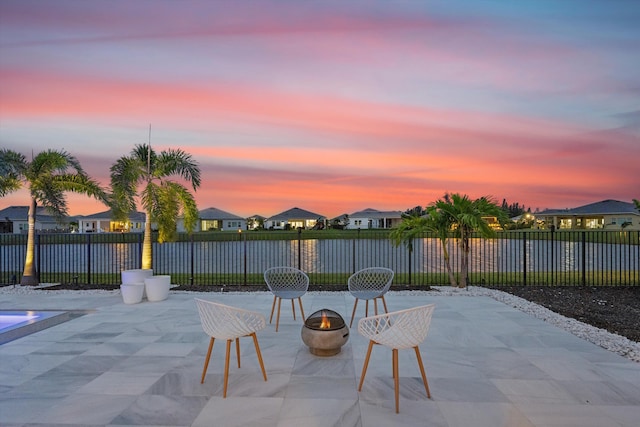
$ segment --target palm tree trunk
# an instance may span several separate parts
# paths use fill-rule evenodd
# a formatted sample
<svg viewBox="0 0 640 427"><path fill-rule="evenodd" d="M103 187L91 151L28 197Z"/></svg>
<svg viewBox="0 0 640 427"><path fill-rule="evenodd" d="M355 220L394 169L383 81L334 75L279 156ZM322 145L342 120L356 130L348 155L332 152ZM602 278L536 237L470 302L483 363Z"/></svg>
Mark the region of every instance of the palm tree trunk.
<svg viewBox="0 0 640 427"><path fill-rule="evenodd" d="M34 260L35 250L35 232L36 210L37 206L36 199L32 197L28 215L28 236L25 261L23 275L21 281L21 285L25 285L34 286L39 284L39 281L36 275Z"/></svg>
<svg viewBox="0 0 640 427"><path fill-rule="evenodd" d="M151 220L151 216L149 211L145 211L145 227L143 244L142 255L142 269L152 269L152 241Z"/></svg>
<svg viewBox="0 0 640 427"><path fill-rule="evenodd" d="M467 280L470 248L469 245L469 239L467 235L463 232L461 242L462 257L461 262L460 269L460 273L459 288L466 288L467 284Z"/></svg>
<svg viewBox="0 0 640 427"><path fill-rule="evenodd" d="M445 264L450 282L450 283L452 287L456 287L458 286L456 278L451 266L449 253L446 242L441 240L441 244L444 258L445 260Z"/></svg>

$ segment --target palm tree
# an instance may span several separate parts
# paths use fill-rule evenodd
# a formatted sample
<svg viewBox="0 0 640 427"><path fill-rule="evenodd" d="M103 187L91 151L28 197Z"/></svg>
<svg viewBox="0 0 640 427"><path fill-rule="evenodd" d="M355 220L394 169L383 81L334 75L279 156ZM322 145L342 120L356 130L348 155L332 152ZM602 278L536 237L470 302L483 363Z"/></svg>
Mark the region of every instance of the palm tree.
<svg viewBox="0 0 640 427"><path fill-rule="evenodd" d="M176 226L179 215L183 213L185 229L189 232L194 231L198 218L197 206L193 196L185 186L167 178L177 176L190 182L194 192L200 185L200 169L190 155L179 149L169 149L158 154L151 148L150 144L141 144L134 147L130 155L121 157L111 168L111 185L113 193L111 204L112 214L115 220L126 221L130 212L135 211L138 199L146 215L142 257L142 269L152 269L152 255L151 224L156 223L159 233L158 242L173 241L176 237Z"/></svg>
<svg viewBox="0 0 640 427"><path fill-rule="evenodd" d="M501 224L505 224L508 220L507 214L489 197L481 197L474 200L456 193L457 194L449 194L427 206L425 216L406 216L398 227L392 231L391 238L397 246L404 243L411 252L413 248L413 240L426 232L435 233L440 241L449 279L452 286L463 288L467 286L467 278L470 248L470 240L472 233L477 232L483 237L491 237L496 234L484 218L489 217L496 217ZM448 247L448 240L450 236L458 240L462 253L460 267L459 280L455 274L451 265Z"/></svg>
<svg viewBox="0 0 640 427"><path fill-rule="evenodd" d="M485 196L472 200L467 196L454 193L436 201L428 207L427 211L431 214L436 212L446 218L445 222L450 224L454 237L458 241L462 254L459 278L456 282L454 275L450 274L451 284L464 289L467 285L470 248L470 240L473 233L477 232L483 238L494 237L495 231L488 223L485 218L494 216L502 226L508 222L508 216L491 197Z"/></svg>
<svg viewBox="0 0 640 427"><path fill-rule="evenodd" d="M39 203L46 211L60 221L68 214L67 204L64 193L69 191L88 195L106 203L107 195L100 185L86 174L76 158L63 150L49 150L41 152L29 162L24 155L8 149L0 149L0 197L27 186L31 198L28 214L28 231L27 246L24 270L20 285L37 285L39 280L36 274L34 261L36 209Z"/></svg>
<svg viewBox="0 0 640 427"><path fill-rule="evenodd" d="M421 237L426 233L434 233L439 239L448 276L451 283L454 284L456 279L451 266L448 245L448 241L452 225L449 217L444 215L439 211L435 209L427 209L425 215L419 215L419 211L414 208L410 214L404 216L402 222L390 232L390 237L395 246L403 244L408 248L409 252L413 252L413 244L414 240Z"/></svg>

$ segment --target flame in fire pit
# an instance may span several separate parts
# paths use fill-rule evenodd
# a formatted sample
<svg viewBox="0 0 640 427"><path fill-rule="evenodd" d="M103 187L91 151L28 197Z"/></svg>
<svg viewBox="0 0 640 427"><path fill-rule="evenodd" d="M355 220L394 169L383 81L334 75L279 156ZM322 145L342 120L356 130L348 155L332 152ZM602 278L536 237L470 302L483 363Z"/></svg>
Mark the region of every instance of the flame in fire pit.
<svg viewBox="0 0 640 427"><path fill-rule="evenodd" d="M321 322L319 326L320 329L327 329L331 327L331 324L329 319L326 313L323 311L321 315Z"/></svg>

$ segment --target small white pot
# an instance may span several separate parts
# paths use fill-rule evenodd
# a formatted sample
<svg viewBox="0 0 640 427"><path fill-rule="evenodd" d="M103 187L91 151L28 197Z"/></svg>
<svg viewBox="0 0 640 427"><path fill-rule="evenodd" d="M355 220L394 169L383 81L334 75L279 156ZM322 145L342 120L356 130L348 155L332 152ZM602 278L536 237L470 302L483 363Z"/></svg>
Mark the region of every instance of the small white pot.
<svg viewBox="0 0 640 427"><path fill-rule="evenodd" d="M145 286L146 290L147 300L151 302L158 301L162 301L168 298L170 287L170 275L154 275L156 276L147 277L145 280Z"/></svg>
<svg viewBox="0 0 640 427"><path fill-rule="evenodd" d="M123 300L125 304L136 304L142 302L143 294L146 286L142 283L134 283L132 284L124 284L120 285L121 292Z"/></svg>
<svg viewBox="0 0 640 427"><path fill-rule="evenodd" d="M150 277L154 274L152 269L130 269L121 271L121 278L122 284L144 284L145 278ZM145 288L143 285L143 298L147 297L146 296Z"/></svg>

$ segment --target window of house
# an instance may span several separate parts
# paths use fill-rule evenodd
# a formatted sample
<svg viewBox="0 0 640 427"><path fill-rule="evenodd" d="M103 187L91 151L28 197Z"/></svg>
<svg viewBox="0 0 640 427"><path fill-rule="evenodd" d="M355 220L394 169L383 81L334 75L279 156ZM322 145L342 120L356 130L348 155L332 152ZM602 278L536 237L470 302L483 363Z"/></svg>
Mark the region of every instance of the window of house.
<svg viewBox="0 0 640 427"><path fill-rule="evenodd" d="M572 228L572 219L561 219L560 222L560 228L563 229L568 229Z"/></svg>
<svg viewBox="0 0 640 427"><path fill-rule="evenodd" d="M595 229L602 228L603 226L603 219L593 218L591 219L586 219L585 222L585 228L591 229Z"/></svg>
<svg viewBox="0 0 640 427"><path fill-rule="evenodd" d="M621 225L626 223L630 223L632 222L632 218L630 217L618 217L616 218L612 218L612 220L611 224L614 225Z"/></svg>

